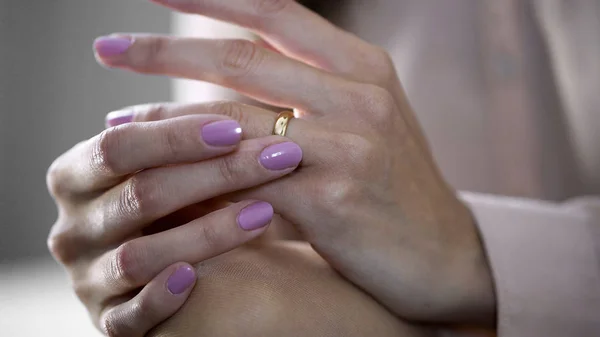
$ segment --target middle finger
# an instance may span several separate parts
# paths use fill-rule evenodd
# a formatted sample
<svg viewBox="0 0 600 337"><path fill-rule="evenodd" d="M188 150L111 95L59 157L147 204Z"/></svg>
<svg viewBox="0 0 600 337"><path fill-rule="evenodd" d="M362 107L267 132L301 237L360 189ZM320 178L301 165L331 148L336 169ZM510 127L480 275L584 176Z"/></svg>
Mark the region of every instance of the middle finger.
<svg viewBox="0 0 600 337"><path fill-rule="evenodd" d="M361 93L364 89L356 83L334 75L258 46L252 42L244 40L220 40L185 38L174 38L159 36L120 36L100 37L94 44L99 61L108 66L123 68L142 73L158 74L207 81L230 88L271 105L297 108L307 112L323 114L346 109L349 105L342 105L340 99L347 98L354 93Z"/></svg>
<svg viewBox="0 0 600 337"><path fill-rule="evenodd" d="M285 142L282 137L272 136L242 142L239 150L231 155L191 164L157 168L139 172L89 204L89 213L92 218L92 228L86 232L88 242L92 242L97 245L104 246L120 242L150 223L184 207L232 192L260 185L286 175L294 171L302 159L302 151L299 146L292 142Z"/></svg>

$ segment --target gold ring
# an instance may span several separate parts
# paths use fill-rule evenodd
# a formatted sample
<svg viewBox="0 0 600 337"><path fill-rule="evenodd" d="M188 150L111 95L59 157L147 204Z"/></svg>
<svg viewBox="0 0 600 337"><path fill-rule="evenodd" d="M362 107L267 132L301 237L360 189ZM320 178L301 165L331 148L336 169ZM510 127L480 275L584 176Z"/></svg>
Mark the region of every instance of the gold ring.
<svg viewBox="0 0 600 337"><path fill-rule="evenodd" d="M294 113L291 111L284 111L280 113L279 113L276 119L275 124L273 130L273 135L277 135L285 137L290 120L294 118Z"/></svg>

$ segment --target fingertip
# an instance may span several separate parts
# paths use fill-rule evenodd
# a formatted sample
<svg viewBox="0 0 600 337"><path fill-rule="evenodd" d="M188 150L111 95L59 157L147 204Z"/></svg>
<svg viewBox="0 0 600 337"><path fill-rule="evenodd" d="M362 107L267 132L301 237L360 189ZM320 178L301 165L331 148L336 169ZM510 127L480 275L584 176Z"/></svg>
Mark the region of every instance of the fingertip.
<svg viewBox="0 0 600 337"><path fill-rule="evenodd" d="M240 228L246 231L253 231L262 230L268 226L271 222L273 218L274 214L274 210L271 204L267 202L261 201L255 201L242 209L239 213L237 218L237 222Z"/></svg>
<svg viewBox="0 0 600 337"><path fill-rule="evenodd" d="M134 43L134 38L130 36L114 34L110 35L102 36L95 39L93 43L93 47L96 55L103 59L115 57L125 54Z"/></svg>
<svg viewBox="0 0 600 337"><path fill-rule="evenodd" d="M113 111L107 114L105 118L105 124L106 128L112 127L123 124L130 123L133 121L133 110L129 109L124 109L126 110L121 110Z"/></svg>
<svg viewBox="0 0 600 337"><path fill-rule="evenodd" d="M296 143L292 141L287 141L285 142L279 143L269 146L262 151L259 158L261 165L267 169L273 171L278 171L290 169L294 169L299 166L303 158L303 152L301 147Z"/></svg>
<svg viewBox="0 0 600 337"><path fill-rule="evenodd" d="M186 301L196 281L196 271L190 264L181 262L171 265L165 269L143 288L141 292L131 299L111 308L106 308L99 318L99 326L106 335L113 336L143 336L150 330L174 314Z"/></svg>
<svg viewBox="0 0 600 337"><path fill-rule="evenodd" d="M170 294L175 295L181 295L189 292L193 287L195 283L197 278L195 269L190 265L186 263L181 263L174 266L166 282L166 288Z"/></svg>
<svg viewBox="0 0 600 337"><path fill-rule="evenodd" d="M223 147L236 146L242 141L242 126L237 121L228 119L226 120L219 120L203 125L201 131L201 135L204 142L210 146Z"/></svg>

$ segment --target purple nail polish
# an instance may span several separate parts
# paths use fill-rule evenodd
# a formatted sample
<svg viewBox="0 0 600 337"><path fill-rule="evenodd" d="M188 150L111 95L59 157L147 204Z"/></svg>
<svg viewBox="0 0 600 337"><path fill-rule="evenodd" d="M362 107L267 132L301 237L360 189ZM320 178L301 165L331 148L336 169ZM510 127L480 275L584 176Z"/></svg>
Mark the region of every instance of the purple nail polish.
<svg viewBox="0 0 600 337"><path fill-rule="evenodd" d="M105 122L106 126L107 127L112 127L123 124L129 123L133 121L133 111L129 110L122 110L118 111L114 111L107 114Z"/></svg>
<svg viewBox="0 0 600 337"><path fill-rule="evenodd" d="M202 137L205 143L214 146L228 146L237 145L241 141L242 135L242 130L240 125L238 122L231 120L224 120L211 123L203 126L201 132Z"/></svg>
<svg viewBox="0 0 600 337"><path fill-rule="evenodd" d="M243 230L250 231L258 229L264 227L270 223L273 217L274 212L273 207L269 203L260 201L261 202L256 202L242 209L238 216L237 220L238 224Z"/></svg>
<svg viewBox="0 0 600 337"><path fill-rule="evenodd" d="M263 150L260 156L260 162L266 169L277 171L296 167L300 164L303 155L302 150L296 143L290 142L285 142L270 146Z"/></svg>
<svg viewBox="0 0 600 337"><path fill-rule="evenodd" d="M175 295L181 294L187 290L194 282L196 277L195 272L191 267L187 266L181 267L171 274L167 282L167 287L170 292Z"/></svg>
<svg viewBox="0 0 600 337"><path fill-rule="evenodd" d="M118 36L106 36L97 38L94 42L94 48L98 54L102 57L111 57L120 55L126 52L133 43L133 39L128 37Z"/></svg>

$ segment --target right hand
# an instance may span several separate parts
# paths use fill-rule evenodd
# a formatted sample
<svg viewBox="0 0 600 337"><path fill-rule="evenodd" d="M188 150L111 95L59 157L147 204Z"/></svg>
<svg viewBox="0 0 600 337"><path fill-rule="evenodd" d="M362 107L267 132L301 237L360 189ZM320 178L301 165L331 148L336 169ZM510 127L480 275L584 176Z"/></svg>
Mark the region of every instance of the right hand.
<svg viewBox="0 0 600 337"><path fill-rule="evenodd" d="M80 143L57 159L50 167L47 178L49 189L57 204L59 215L48 238L49 248L55 258L66 267L77 295L87 308L96 326L109 336L142 337L152 328L175 313L184 303L196 280L196 275L189 263L197 263L233 249L261 235L272 219L273 209L269 203L246 200L207 214L200 203L231 192L259 185L291 173L301 161L302 152L296 144L274 136L241 141L240 124L223 116L210 114L186 116L159 121L127 124L109 128L97 136ZM149 236L146 231L152 224L162 227ZM285 142L283 153L281 146L271 147Z"/></svg>

